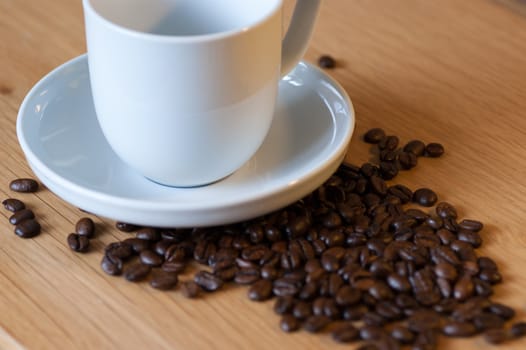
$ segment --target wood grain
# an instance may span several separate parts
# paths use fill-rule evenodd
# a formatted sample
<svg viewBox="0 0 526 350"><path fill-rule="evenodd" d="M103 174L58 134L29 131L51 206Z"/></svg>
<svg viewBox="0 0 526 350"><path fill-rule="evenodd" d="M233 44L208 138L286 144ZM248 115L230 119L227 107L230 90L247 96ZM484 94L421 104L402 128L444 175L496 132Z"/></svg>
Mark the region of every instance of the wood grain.
<svg viewBox="0 0 526 350"><path fill-rule="evenodd" d="M369 128L379 126L406 141L414 138L444 143L446 155L439 159L423 159L414 171L404 173L396 180L414 189L425 186L435 189L441 198L457 206L461 216L483 220L485 243L479 253L492 256L499 263L505 282L497 288L494 298L516 308L521 319L526 320L526 180L526 18L521 14L522 0L508 7L502 1L480 0L450 0L434 1L326 0L306 59L313 62L322 54L329 53L338 60L338 67L329 73L343 85L353 101L357 117L356 133L350 145L347 161L358 165L367 161L371 155L359 136ZM177 292L164 293L152 290L145 284L134 284L105 275L99 267L103 245L127 236L114 229L112 220L95 217L98 233L90 253L82 255L69 252L65 238L83 214L45 189L33 194L19 195L35 212L43 225L43 234L32 240L21 240L12 233L7 211L0 209L0 348L4 349L219 349L297 349L341 348L326 335L284 334L278 329L278 318L272 313L272 302L256 303L248 301L245 288L234 287L199 300L187 301ZM17 177L32 176L16 140L15 123L18 107L32 85L53 68L85 51L81 2L69 0L0 0L0 198L15 196L8 188L9 181ZM440 344L443 349L491 349L481 338L463 340L443 339ZM505 349L525 349L525 340L506 344Z"/></svg>

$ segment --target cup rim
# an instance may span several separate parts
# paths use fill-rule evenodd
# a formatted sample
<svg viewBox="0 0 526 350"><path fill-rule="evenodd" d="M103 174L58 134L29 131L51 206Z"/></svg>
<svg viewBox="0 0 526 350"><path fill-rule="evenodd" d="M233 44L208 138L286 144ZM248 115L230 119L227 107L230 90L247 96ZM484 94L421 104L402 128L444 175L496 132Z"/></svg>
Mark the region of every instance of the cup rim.
<svg viewBox="0 0 526 350"><path fill-rule="evenodd" d="M177 42L184 43L207 42L236 36L254 29L262 25L275 15L282 7L283 0L276 0L274 7L263 17L247 26L224 31L206 34L188 35L169 35L150 33L139 31L113 22L98 12L91 3L91 0L82 0L85 14L89 12L94 17L108 27L124 34L143 39L161 42Z"/></svg>

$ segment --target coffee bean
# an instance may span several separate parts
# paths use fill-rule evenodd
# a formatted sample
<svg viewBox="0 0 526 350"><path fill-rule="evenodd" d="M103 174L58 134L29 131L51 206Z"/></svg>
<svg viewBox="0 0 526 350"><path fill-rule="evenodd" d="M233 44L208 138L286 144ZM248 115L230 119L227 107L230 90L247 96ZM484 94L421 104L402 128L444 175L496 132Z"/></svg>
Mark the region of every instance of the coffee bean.
<svg viewBox="0 0 526 350"><path fill-rule="evenodd" d="M491 269L483 269L479 271L478 277L482 280L488 282L492 284L500 283L502 281L502 277L499 271Z"/></svg>
<svg viewBox="0 0 526 350"><path fill-rule="evenodd" d="M400 165L402 169L407 170L414 168L417 164L418 162L417 155L411 152L401 152L398 156L398 160Z"/></svg>
<svg viewBox="0 0 526 350"><path fill-rule="evenodd" d="M483 225L480 221L465 219L458 223L459 227L463 229L472 231L477 232L483 229Z"/></svg>
<svg viewBox="0 0 526 350"><path fill-rule="evenodd" d="M377 340L385 336L386 336L386 331L381 327L379 326L367 325L362 327L359 331L360 337L363 340Z"/></svg>
<svg viewBox="0 0 526 350"><path fill-rule="evenodd" d="M450 321L443 326L442 331L445 335L453 337L469 337L474 335L478 332L476 328L472 323L462 322Z"/></svg>
<svg viewBox="0 0 526 350"><path fill-rule="evenodd" d="M164 257L160 256L155 252L147 249L140 252L140 259L142 263L148 266L155 267L161 266L164 261Z"/></svg>
<svg viewBox="0 0 526 350"><path fill-rule="evenodd" d="M444 152L444 147L439 143L430 143L425 146L425 156L434 158L442 156Z"/></svg>
<svg viewBox="0 0 526 350"><path fill-rule="evenodd" d="M505 305L498 303L493 303L488 307L489 311L497 315L505 320L509 320L515 316L515 311L511 308Z"/></svg>
<svg viewBox="0 0 526 350"><path fill-rule="evenodd" d="M481 331L493 328L502 328L504 325L504 320L497 315L490 313L484 312L475 316L472 321L474 325L477 329Z"/></svg>
<svg viewBox="0 0 526 350"><path fill-rule="evenodd" d="M383 129L379 128L375 128L368 130L364 135L364 141L368 143L375 144L379 143L380 141L386 137L385 131Z"/></svg>
<svg viewBox="0 0 526 350"><path fill-rule="evenodd" d="M505 342L510 339L510 335L508 331L504 329L490 329L484 332L484 338L488 343L493 344L501 344Z"/></svg>
<svg viewBox="0 0 526 350"><path fill-rule="evenodd" d="M442 218L451 218L456 219L458 214L457 213L456 209L450 204L446 202L441 202L436 205L436 206L435 210L438 216Z"/></svg>
<svg viewBox="0 0 526 350"><path fill-rule="evenodd" d="M455 281L458 275L456 268L451 264L447 262L443 261L441 261L434 267L434 271L437 277L443 278L450 281Z"/></svg>
<svg viewBox="0 0 526 350"><path fill-rule="evenodd" d="M178 281L178 274L173 272L167 272L162 270L160 271L156 271L149 285L156 289L163 290L168 290L172 289L177 285Z"/></svg>
<svg viewBox="0 0 526 350"><path fill-rule="evenodd" d="M268 280L262 279L252 284L248 292L249 299L256 301L263 301L269 299L272 295L272 282Z"/></svg>
<svg viewBox="0 0 526 350"><path fill-rule="evenodd" d="M148 227L144 228L140 228L136 233L136 238L154 242L161 240L161 235L160 233L157 229L153 228Z"/></svg>
<svg viewBox="0 0 526 350"><path fill-rule="evenodd" d="M400 325L397 325L391 329L391 334L390 332L391 337L397 340L403 344L412 344L415 338L415 334L405 327Z"/></svg>
<svg viewBox="0 0 526 350"><path fill-rule="evenodd" d="M510 329L510 333L511 337L516 338L526 336L526 322L522 321L523 322L518 322L513 324Z"/></svg>
<svg viewBox="0 0 526 350"><path fill-rule="evenodd" d="M121 259L110 255L104 255L104 256L101 262L101 267L104 272L108 274L113 276L120 275L122 272L123 267L123 263Z"/></svg>
<svg viewBox="0 0 526 350"><path fill-rule="evenodd" d="M261 276L260 273L259 269L255 268L242 268L237 271L235 275L234 280L237 284L247 285L252 284L259 280Z"/></svg>
<svg viewBox="0 0 526 350"><path fill-rule="evenodd" d="M385 180L390 180L397 176L399 172L399 170L395 162L390 162L382 161L380 164L380 171L381 177Z"/></svg>
<svg viewBox="0 0 526 350"><path fill-rule="evenodd" d="M14 212L20 211L21 210L26 208L25 203L18 199L12 198L7 198L9 199L5 199L2 203L5 209Z"/></svg>
<svg viewBox="0 0 526 350"><path fill-rule="evenodd" d="M211 273L206 271L200 271L194 275L194 282L206 291L215 291L219 289L223 286L223 281L219 278L215 276Z"/></svg>
<svg viewBox="0 0 526 350"><path fill-rule="evenodd" d="M389 135L380 140L379 144L378 142L378 147L382 150L395 150L398 146L399 142L399 138L398 137L393 135Z"/></svg>
<svg viewBox="0 0 526 350"><path fill-rule="evenodd" d="M21 222L17 224L14 231L16 235L22 238L32 238L40 234L41 230L41 225L34 219L29 219Z"/></svg>
<svg viewBox="0 0 526 350"><path fill-rule="evenodd" d="M16 225L26 220L35 218L35 216L32 210L26 208L15 212L11 217L10 215L9 221L12 225Z"/></svg>
<svg viewBox="0 0 526 350"><path fill-rule="evenodd" d="M297 319L292 315L288 314L286 314L281 318L280 323L280 328L285 332L292 332L296 331L300 328L301 324L299 320Z"/></svg>
<svg viewBox="0 0 526 350"><path fill-rule="evenodd" d="M474 291L474 286L470 276L467 273L459 278L454 287L453 295L455 299L462 301L463 301L472 296Z"/></svg>
<svg viewBox="0 0 526 350"><path fill-rule="evenodd" d="M413 194L413 202L425 207L430 207L434 205L437 201L438 198L435 192L430 189L426 188L421 188L416 190Z"/></svg>
<svg viewBox="0 0 526 350"><path fill-rule="evenodd" d="M92 238L94 236L95 226L95 225L92 219L85 217L78 220L75 226L75 232L80 235L85 236L88 238Z"/></svg>
<svg viewBox="0 0 526 350"><path fill-rule="evenodd" d="M117 229L123 232L133 232L139 229L141 227L136 225L122 222L116 222L116 224L115 225Z"/></svg>
<svg viewBox="0 0 526 350"><path fill-rule="evenodd" d="M126 259L130 257L134 254L134 251L132 245L128 242L122 241L120 242L114 242L107 245L105 249L105 253L106 255L121 259Z"/></svg>
<svg viewBox="0 0 526 350"><path fill-rule="evenodd" d="M151 266L145 265L139 262L136 262L124 268L124 270L123 274L125 279L132 282L137 282L142 280L146 278L149 274L151 270Z"/></svg>
<svg viewBox="0 0 526 350"><path fill-rule="evenodd" d="M304 321L303 328L308 332L313 333L318 332L325 328L331 322L330 318L324 315L314 315L309 317Z"/></svg>
<svg viewBox="0 0 526 350"><path fill-rule="evenodd" d="M75 251L76 252L85 252L88 250L89 246L89 239L85 236L80 235L75 233L72 233L67 236L67 242L71 250Z"/></svg>
<svg viewBox="0 0 526 350"><path fill-rule="evenodd" d="M434 311L430 310L421 310L412 314L408 319L408 328L412 331L418 333L428 330L433 330L441 328L441 318L439 314Z"/></svg>
<svg viewBox="0 0 526 350"><path fill-rule="evenodd" d="M182 283L180 289L182 294L187 298L195 298L199 296L201 289L199 285L193 281L187 281Z"/></svg>
<svg viewBox="0 0 526 350"><path fill-rule="evenodd" d="M412 153L417 156L422 156L424 153L426 147L424 143L422 141L418 140L413 140L409 142L403 147L403 151Z"/></svg>
<svg viewBox="0 0 526 350"><path fill-rule="evenodd" d="M482 239L479 234L479 233L462 229L461 228L457 234L458 240L467 242L467 243L471 244L474 248L479 248L482 243Z"/></svg>
<svg viewBox="0 0 526 350"><path fill-rule="evenodd" d="M26 193L35 192L39 189L39 184L36 180L28 178L21 178L11 181L9 186L12 191Z"/></svg>
<svg viewBox="0 0 526 350"><path fill-rule="evenodd" d="M336 64L336 63L335 59L332 56L328 55L321 55L318 60L318 64L321 68L330 69L335 68Z"/></svg>
<svg viewBox="0 0 526 350"><path fill-rule="evenodd" d="M132 248L133 253L139 254L140 253L144 250L149 249L150 245L151 244L147 241L135 238L128 238L122 242L126 245L130 245Z"/></svg>
<svg viewBox="0 0 526 350"><path fill-rule="evenodd" d="M333 340L334 340L340 343L345 343L357 341L360 337L360 331L350 323L346 323L339 326L335 329L333 330L332 335Z"/></svg>

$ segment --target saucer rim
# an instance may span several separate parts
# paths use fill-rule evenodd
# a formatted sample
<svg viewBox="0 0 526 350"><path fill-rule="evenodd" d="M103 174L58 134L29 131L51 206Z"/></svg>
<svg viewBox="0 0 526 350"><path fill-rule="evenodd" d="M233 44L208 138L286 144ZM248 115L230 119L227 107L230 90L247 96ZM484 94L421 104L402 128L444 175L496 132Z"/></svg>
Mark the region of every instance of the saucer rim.
<svg viewBox="0 0 526 350"><path fill-rule="evenodd" d="M207 212L233 208L243 205L253 204L274 197L273 211L289 204L292 198L297 198L299 193L307 194L323 183L345 158L356 123L354 107L351 100L343 87L323 70L309 63L302 61L297 65L304 65L308 70L313 71L320 75L335 88L348 107L346 112L347 122L339 127L347 126L341 141L327 159L297 177L291 190L290 185L278 186L269 190L260 192L248 197L237 197L229 200L225 197L221 200L186 203L169 201L157 201L150 199L137 199L120 197L84 187L55 172L34 153L27 139L23 129L23 118L28 112L29 105L41 87L54 79L63 71L67 71L69 67L87 63L87 54L83 54L65 62L52 70L39 80L29 91L25 97L19 109L16 126L18 139L27 161L34 172L42 174L52 183L58 183L65 189L85 198L90 202L101 202L108 203L123 210L143 210L148 206L148 212L155 211L169 212L176 211L182 215L197 212ZM192 191L192 187L179 190ZM94 212L92 208L82 208ZM276 206L276 202L282 203ZM105 216L104 212L99 214ZM75 201L69 200L72 204ZM287 186L290 190L285 190Z"/></svg>

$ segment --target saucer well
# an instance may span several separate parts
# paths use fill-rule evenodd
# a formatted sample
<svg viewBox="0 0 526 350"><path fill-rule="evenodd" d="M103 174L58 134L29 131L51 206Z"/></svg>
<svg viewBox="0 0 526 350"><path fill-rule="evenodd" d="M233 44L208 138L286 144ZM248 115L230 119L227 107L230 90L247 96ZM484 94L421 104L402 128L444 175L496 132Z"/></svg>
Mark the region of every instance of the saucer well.
<svg viewBox="0 0 526 350"><path fill-rule="evenodd" d="M342 87L318 68L303 62L280 81L276 112L272 126L264 143L255 155L242 168L223 180L210 185L196 188L175 188L163 186L150 181L131 169L116 156L105 139L99 127L93 105L88 72L87 55L82 55L56 68L36 84L25 98L20 108L17 121L17 136L30 167L43 184L64 200L86 211L118 221L156 227L187 227L225 224L252 218L281 208L303 197L317 188L336 170L343 160L354 128L355 120L351 101Z"/></svg>

